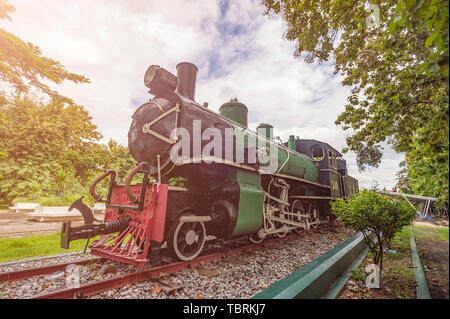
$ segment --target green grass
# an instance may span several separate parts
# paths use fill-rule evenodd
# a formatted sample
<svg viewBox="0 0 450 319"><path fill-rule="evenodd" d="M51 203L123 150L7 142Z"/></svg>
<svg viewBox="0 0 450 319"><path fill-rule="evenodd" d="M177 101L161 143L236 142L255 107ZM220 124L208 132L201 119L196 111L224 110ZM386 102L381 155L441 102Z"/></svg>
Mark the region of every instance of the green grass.
<svg viewBox="0 0 450 319"><path fill-rule="evenodd" d="M49 235L34 235L18 238L0 238L0 262L5 262L36 257L47 256L61 254L83 250L86 243L86 239L77 240L70 243L70 249L64 249L60 248L60 232ZM91 239L91 242L95 239Z"/></svg>
<svg viewBox="0 0 450 319"><path fill-rule="evenodd" d="M420 225L416 225L418 226L413 226L414 228L429 229L434 231L437 232L442 240L449 240L449 228L447 227L439 228L426 226Z"/></svg>
<svg viewBox="0 0 450 319"><path fill-rule="evenodd" d="M410 226L405 226L400 232L396 233L394 239L398 238L399 239L406 240L409 244L410 235L411 233Z"/></svg>
<svg viewBox="0 0 450 319"><path fill-rule="evenodd" d="M384 258L384 268L382 276L382 283L385 285L390 287L391 291L390 293L401 299L409 299L414 298L413 292L410 287L411 283L414 283L414 278L413 271L409 264L411 259L410 244L410 240L411 230L409 226L405 226L402 230L396 233L391 243L391 249L396 251L396 254L387 253Z"/></svg>
<svg viewBox="0 0 450 319"><path fill-rule="evenodd" d="M388 252L386 253L392 258L400 258L398 259L404 258L405 254L409 255L410 249L410 235L411 231L409 226L405 226L402 230L395 234L395 236L392 240L391 245L391 249L395 250L398 254L392 254Z"/></svg>
<svg viewBox="0 0 450 319"><path fill-rule="evenodd" d="M441 237L446 240L449 240L449 228L437 228L435 229L439 234L440 232Z"/></svg>
<svg viewBox="0 0 450 319"><path fill-rule="evenodd" d="M360 268L359 268L352 270L352 274L351 277L357 280L361 280L360 281L366 280L365 279L367 275L366 274L362 272Z"/></svg>

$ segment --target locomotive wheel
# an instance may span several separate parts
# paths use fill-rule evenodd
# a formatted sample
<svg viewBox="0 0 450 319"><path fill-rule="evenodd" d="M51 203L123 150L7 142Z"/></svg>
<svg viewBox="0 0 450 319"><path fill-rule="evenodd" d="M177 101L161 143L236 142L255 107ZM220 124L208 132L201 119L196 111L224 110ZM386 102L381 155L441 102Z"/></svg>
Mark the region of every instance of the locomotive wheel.
<svg viewBox="0 0 450 319"><path fill-rule="evenodd" d="M288 229L283 225L280 227L284 227L284 230L280 232L277 232L276 235L280 238L281 238L285 237L288 232Z"/></svg>
<svg viewBox="0 0 450 319"><path fill-rule="evenodd" d="M309 208L308 215L309 215L308 219L311 226L311 227L316 228L320 225L318 223L312 224L310 223L313 223L319 220L319 211L318 206L316 202L312 202L309 204Z"/></svg>
<svg viewBox="0 0 450 319"><path fill-rule="evenodd" d="M264 239L265 238L260 238L256 232L255 234L251 234L249 237L250 242L254 244L258 244L262 242Z"/></svg>
<svg viewBox="0 0 450 319"><path fill-rule="evenodd" d="M189 261L195 259L201 252L204 246L206 238L206 231L204 222L181 222L179 218L178 218L170 230L170 235L168 245L168 247L172 254L182 261ZM191 215L181 215L184 216L193 216Z"/></svg>
<svg viewBox="0 0 450 319"><path fill-rule="evenodd" d="M288 231L286 228L285 230L281 232L277 232L276 235L280 238L281 238L285 237L288 232Z"/></svg>
<svg viewBox="0 0 450 319"><path fill-rule="evenodd" d="M275 222L274 224L276 229L280 229L280 228L284 227L284 231L278 232L275 234L280 238L281 238L285 237L288 232L287 228L285 228L283 223L279 222ZM285 217L283 213L281 213L277 216L284 219Z"/></svg>

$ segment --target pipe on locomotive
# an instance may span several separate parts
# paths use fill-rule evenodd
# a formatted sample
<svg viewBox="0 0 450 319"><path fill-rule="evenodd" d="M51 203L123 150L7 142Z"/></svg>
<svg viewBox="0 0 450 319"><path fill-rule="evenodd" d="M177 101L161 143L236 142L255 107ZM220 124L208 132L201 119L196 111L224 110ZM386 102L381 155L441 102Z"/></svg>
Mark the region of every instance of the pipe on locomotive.
<svg viewBox="0 0 450 319"><path fill-rule="evenodd" d="M187 62L181 62L176 66L178 83L177 84L176 92L185 97L195 102L195 96L196 80L198 69L194 64Z"/></svg>
<svg viewBox="0 0 450 319"><path fill-rule="evenodd" d="M144 76L144 84L151 90L149 92L154 95L157 95L165 90L174 91L183 96L195 102L195 92L198 69L194 64L187 62L182 62L176 65L177 72L177 76L173 75L172 73L157 65L151 65L147 70Z"/></svg>

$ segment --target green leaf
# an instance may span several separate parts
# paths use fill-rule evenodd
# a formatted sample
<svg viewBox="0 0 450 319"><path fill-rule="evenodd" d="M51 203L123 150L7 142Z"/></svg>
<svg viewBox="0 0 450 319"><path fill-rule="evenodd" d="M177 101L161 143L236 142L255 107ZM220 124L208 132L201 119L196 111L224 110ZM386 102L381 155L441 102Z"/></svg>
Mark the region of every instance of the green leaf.
<svg viewBox="0 0 450 319"><path fill-rule="evenodd" d="M428 70L431 74L432 73L440 71L440 66L436 63L432 64L430 64L428 68Z"/></svg>
<svg viewBox="0 0 450 319"><path fill-rule="evenodd" d="M414 10L416 10L416 11L421 8L424 2L424 0L419 0L417 3L417 4Z"/></svg>
<svg viewBox="0 0 450 319"><path fill-rule="evenodd" d="M428 47L429 47L438 36L440 36L439 32L435 32L430 36L428 37L425 43L425 46Z"/></svg>
<svg viewBox="0 0 450 319"><path fill-rule="evenodd" d="M407 0L407 8L411 8L415 5L413 4L416 4L416 0Z"/></svg>

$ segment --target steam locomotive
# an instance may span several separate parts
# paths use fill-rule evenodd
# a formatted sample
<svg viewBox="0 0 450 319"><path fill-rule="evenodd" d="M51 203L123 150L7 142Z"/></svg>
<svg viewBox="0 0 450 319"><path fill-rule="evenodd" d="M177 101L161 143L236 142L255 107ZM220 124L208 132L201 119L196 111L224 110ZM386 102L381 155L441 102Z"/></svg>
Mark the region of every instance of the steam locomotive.
<svg viewBox="0 0 450 319"><path fill-rule="evenodd" d="M247 128L248 108L235 98L223 104L217 113L195 101L197 66L184 62L177 65L175 75L156 65L150 66L144 75L144 84L155 97L135 110L128 135L128 146L138 165L129 173L124 185L118 185L113 170L107 171L94 181L90 189L92 196L98 201L107 202L104 222L96 221L88 207L79 199L70 207L79 209L85 220L84 226L72 227L68 221L62 225L61 246L68 249L71 240L101 236L90 245L92 254L143 267L147 263L158 264L162 249L183 262L195 259L202 251L207 240L212 238L229 239L246 236L256 244L271 235L282 237L292 230L298 232L316 227L322 222L333 219L330 209L330 201L341 196L351 196L358 191L358 181L347 173L346 162L338 151L325 142L290 136L286 144L273 138L273 126L266 123L259 124L256 133ZM109 176L110 180L107 198L103 200L95 191L96 183ZM143 175L142 182L132 185L131 180L138 173Z"/></svg>

